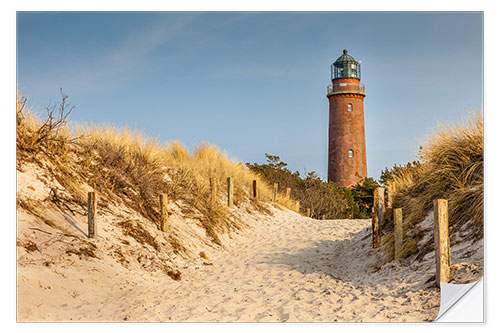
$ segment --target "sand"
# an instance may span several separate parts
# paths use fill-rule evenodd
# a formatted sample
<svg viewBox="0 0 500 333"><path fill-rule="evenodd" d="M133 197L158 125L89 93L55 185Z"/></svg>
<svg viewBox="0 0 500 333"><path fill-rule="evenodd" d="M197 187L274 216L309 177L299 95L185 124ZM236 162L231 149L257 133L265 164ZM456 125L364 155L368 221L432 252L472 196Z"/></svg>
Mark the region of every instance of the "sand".
<svg viewBox="0 0 500 333"><path fill-rule="evenodd" d="M55 226L51 226L36 219L24 209L18 209L18 299L17 305L18 321L43 321L232 322L326 322L433 321L439 312L440 294L434 282L434 256L429 254L421 262L385 263L383 250L371 248L371 220L314 220L284 209L271 207L272 216L237 208L233 212L247 227L222 236L223 248L210 243L194 221L172 216L172 231L188 249L187 254L162 248L158 251L125 235L118 225L123 219L141 220L134 213L115 207L101 214L97 240L88 240L85 235L85 215L44 207ZM42 191L48 184L31 181L36 170L19 173L18 197L44 205L40 200L51 193ZM468 260L456 256L453 262L456 269L479 278ZM165 236L144 222L145 226L161 243ZM165 273L169 270L182 272L180 280L174 280ZM482 249L475 243L473 248L482 254ZM27 196L43 192L39 198ZM459 249L452 248L452 253L461 253Z"/></svg>
<svg viewBox="0 0 500 333"><path fill-rule="evenodd" d="M166 301L160 297L157 301L162 310L155 316L153 320L194 321L308 321L395 321L405 320L412 321L433 320L439 309L439 296L436 290L419 290L418 284L402 283L402 276L413 273L399 267L378 273L372 273L376 255L370 248L368 233L370 220L344 220L318 221L275 211L275 218L260 225L250 236L233 243L231 247L212 258L213 266L191 268L177 287L162 290L172 299ZM144 314L131 312L130 318L145 319Z"/></svg>
<svg viewBox="0 0 500 333"><path fill-rule="evenodd" d="M439 311L439 291L435 288L424 288L416 271L396 264L377 270L377 252L370 248L370 220L342 220L320 221L309 219L290 212L275 211L275 217L264 220L260 225L233 239L226 249L213 252L204 263L185 267L180 281L175 281L163 275L151 273L142 270L130 271L118 264L97 259L76 260L69 267L55 263L41 272L38 265L19 266L19 321L42 321L246 321L414 321L433 320Z"/></svg>

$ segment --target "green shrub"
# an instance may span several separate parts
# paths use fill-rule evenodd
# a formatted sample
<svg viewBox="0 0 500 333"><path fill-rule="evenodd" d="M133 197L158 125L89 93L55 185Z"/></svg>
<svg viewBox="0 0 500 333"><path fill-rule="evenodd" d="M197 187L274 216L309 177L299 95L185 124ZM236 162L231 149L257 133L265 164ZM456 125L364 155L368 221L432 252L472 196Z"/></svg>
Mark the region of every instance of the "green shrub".
<svg viewBox="0 0 500 333"><path fill-rule="evenodd" d="M364 218L369 218L370 214L371 206L373 202L373 190L379 184L371 178L366 178L363 182L352 188L343 187L331 182L325 182L314 172L309 172L303 179L300 175L298 171L293 172L286 168L287 164L281 160L279 156L266 154L267 164L246 164L250 170L261 175L270 186L274 183L278 183L280 192L285 193L287 188L291 188L291 198L300 202L301 212L305 213L308 207L311 211L311 217L318 219Z"/></svg>

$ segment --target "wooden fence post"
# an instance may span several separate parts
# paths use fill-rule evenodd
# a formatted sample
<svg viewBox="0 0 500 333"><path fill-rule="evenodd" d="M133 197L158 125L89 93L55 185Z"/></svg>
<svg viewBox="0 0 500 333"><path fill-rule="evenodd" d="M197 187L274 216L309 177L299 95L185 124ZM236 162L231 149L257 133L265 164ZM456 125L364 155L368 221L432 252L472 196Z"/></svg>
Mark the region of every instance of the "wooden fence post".
<svg viewBox="0 0 500 333"><path fill-rule="evenodd" d="M91 238L95 238L96 236L96 228L95 223L96 207L95 196L95 192L88 192L88 201L87 205L88 211L88 237Z"/></svg>
<svg viewBox="0 0 500 333"><path fill-rule="evenodd" d="M372 248L376 248L380 246L380 225L383 221L384 203L384 193L385 189L383 187L379 187L374 190L374 211L372 219Z"/></svg>
<svg viewBox="0 0 500 333"><path fill-rule="evenodd" d="M277 201L277 195L278 187L278 183L274 183L273 190L273 195L272 200L275 204Z"/></svg>
<svg viewBox="0 0 500 333"><path fill-rule="evenodd" d="M403 240L403 217L402 208L397 208L393 209L394 228L395 246L395 260L399 260L401 259Z"/></svg>
<svg viewBox="0 0 500 333"><path fill-rule="evenodd" d="M217 187L215 177L211 177L209 178L210 186L210 200L211 208L214 209L216 205L217 193Z"/></svg>
<svg viewBox="0 0 500 333"><path fill-rule="evenodd" d="M450 282L450 265L451 267L449 231L448 228L449 224L448 219L448 201L444 199L436 199L434 202L434 237L435 251L436 273L436 283L439 287L441 282L446 283Z"/></svg>
<svg viewBox="0 0 500 333"><path fill-rule="evenodd" d="M256 199L257 199L257 180L253 180L253 184L252 188L253 192L253 198Z"/></svg>
<svg viewBox="0 0 500 333"><path fill-rule="evenodd" d="M233 182L232 177L228 177L227 179L228 191L228 207L231 208L233 207Z"/></svg>
<svg viewBox="0 0 500 333"><path fill-rule="evenodd" d="M159 195L160 207L160 227L161 231L166 232L168 227L168 210L167 212L168 199L167 194L163 193Z"/></svg>
<svg viewBox="0 0 500 333"><path fill-rule="evenodd" d="M290 199L291 192L291 188L287 187L289 188L286 188L286 198L289 199Z"/></svg>
<svg viewBox="0 0 500 333"><path fill-rule="evenodd" d="M306 211L306 216L308 217L312 216L310 214L310 208L307 208Z"/></svg>
<svg viewBox="0 0 500 333"><path fill-rule="evenodd" d="M387 207L392 209L394 200L395 192L395 184L393 181L389 181L387 184L387 190L388 196Z"/></svg>

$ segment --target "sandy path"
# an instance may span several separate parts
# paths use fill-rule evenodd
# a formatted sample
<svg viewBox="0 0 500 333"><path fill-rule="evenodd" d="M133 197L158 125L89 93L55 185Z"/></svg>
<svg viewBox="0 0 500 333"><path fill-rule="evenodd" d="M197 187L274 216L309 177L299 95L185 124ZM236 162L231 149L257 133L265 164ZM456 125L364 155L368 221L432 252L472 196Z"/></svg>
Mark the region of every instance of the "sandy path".
<svg viewBox="0 0 500 333"><path fill-rule="evenodd" d="M90 320L174 321L401 321L434 320L439 310L439 293L436 288L423 288L422 277L409 268L398 265L387 265L375 272L376 254L370 247L370 220L337 220L321 221L308 219L298 215L277 211L274 218L269 218L259 226L234 239L226 249L209 258L213 265L203 265L187 268L181 281L153 281L144 274L145 283L136 285L131 288L108 294L99 311L102 315L91 316Z"/></svg>

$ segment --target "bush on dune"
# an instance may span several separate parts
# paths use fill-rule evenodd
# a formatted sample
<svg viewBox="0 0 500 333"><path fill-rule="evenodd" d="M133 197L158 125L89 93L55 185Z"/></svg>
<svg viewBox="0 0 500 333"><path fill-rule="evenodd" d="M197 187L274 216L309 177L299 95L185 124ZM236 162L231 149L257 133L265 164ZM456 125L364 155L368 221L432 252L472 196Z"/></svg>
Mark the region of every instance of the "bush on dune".
<svg viewBox="0 0 500 333"><path fill-rule="evenodd" d="M365 180L353 188L342 187L332 182L325 182L314 172L309 172L303 179L300 175L298 171L292 172L286 167L288 163L282 162L279 156L266 154L267 164L251 164L247 163L248 168L253 171L260 174L269 184L278 183L280 193L284 194L287 188L291 188L291 197L300 202L301 210L304 215L308 207L311 211L311 217L318 219L364 218L368 218L370 216L369 212L373 201L372 194L375 187L379 186L377 182L370 178L363 179Z"/></svg>

